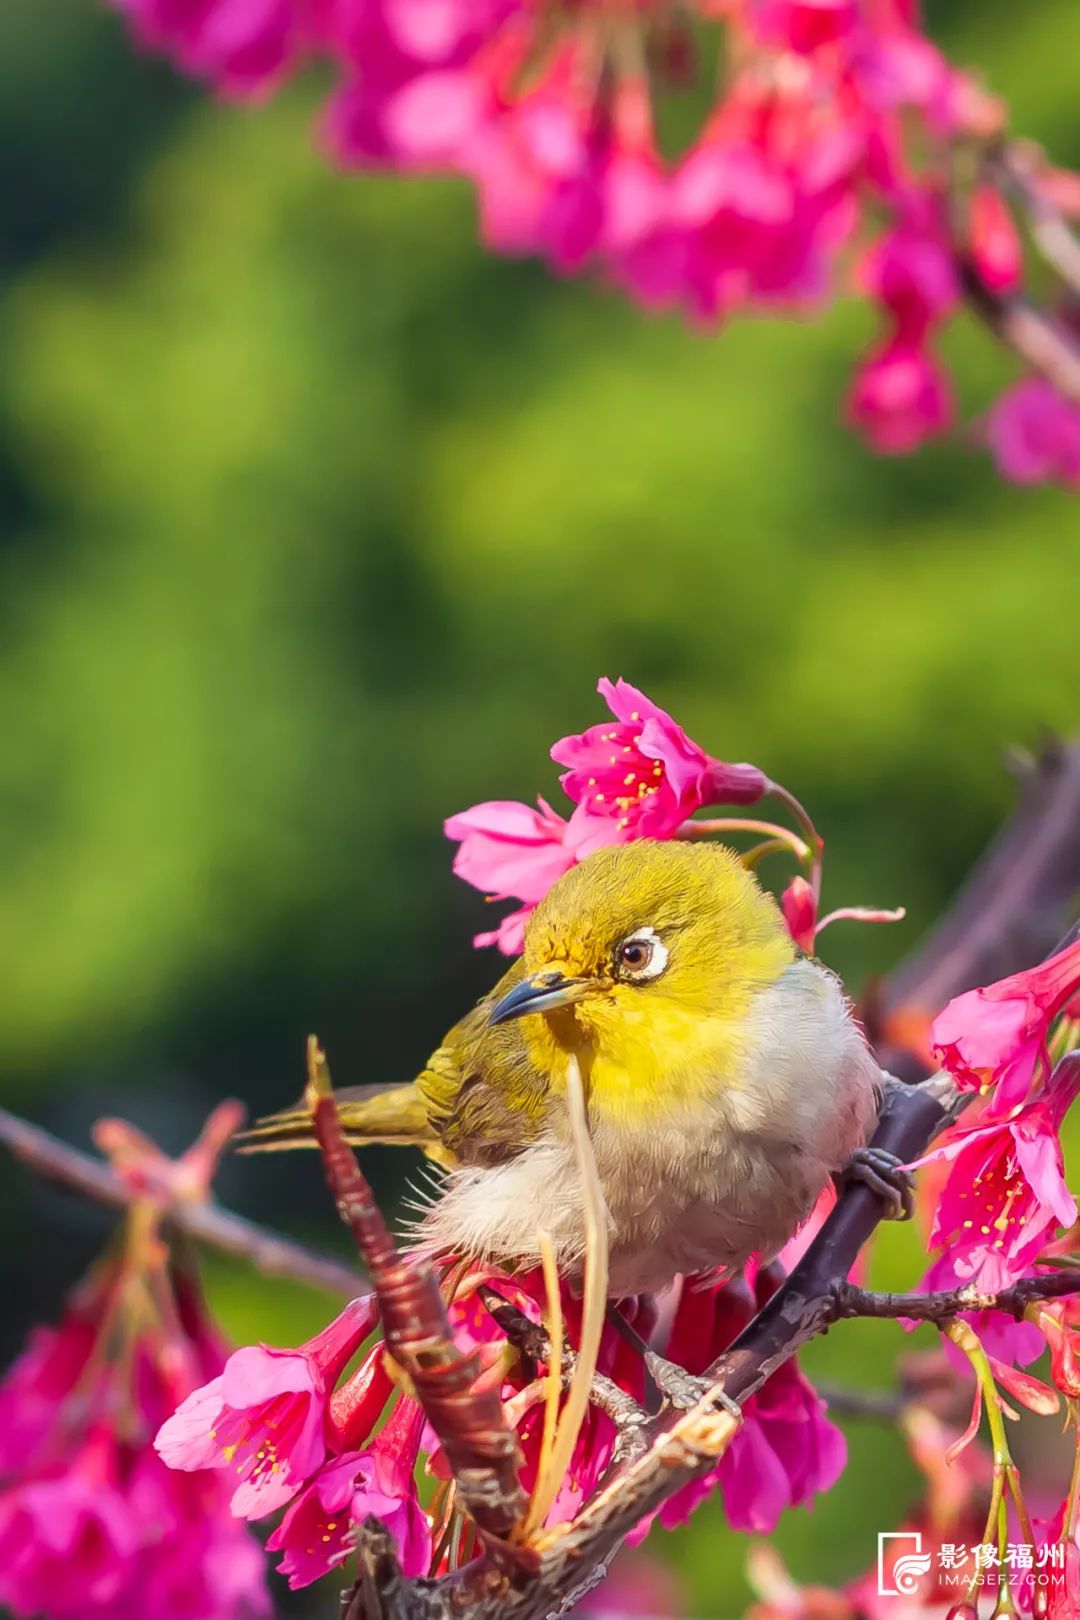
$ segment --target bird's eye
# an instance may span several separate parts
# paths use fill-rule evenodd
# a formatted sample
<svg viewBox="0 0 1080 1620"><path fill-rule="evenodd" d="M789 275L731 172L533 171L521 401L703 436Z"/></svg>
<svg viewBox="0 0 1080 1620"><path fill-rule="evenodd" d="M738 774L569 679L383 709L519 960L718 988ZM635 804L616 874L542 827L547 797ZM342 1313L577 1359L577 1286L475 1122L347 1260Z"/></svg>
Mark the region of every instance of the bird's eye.
<svg viewBox="0 0 1080 1620"><path fill-rule="evenodd" d="M617 950L617 965L622 976L635 980L649 980L658 976L667 965L668 955L666 948L652 929L640 929L632 935L623 940Z"/></svg>

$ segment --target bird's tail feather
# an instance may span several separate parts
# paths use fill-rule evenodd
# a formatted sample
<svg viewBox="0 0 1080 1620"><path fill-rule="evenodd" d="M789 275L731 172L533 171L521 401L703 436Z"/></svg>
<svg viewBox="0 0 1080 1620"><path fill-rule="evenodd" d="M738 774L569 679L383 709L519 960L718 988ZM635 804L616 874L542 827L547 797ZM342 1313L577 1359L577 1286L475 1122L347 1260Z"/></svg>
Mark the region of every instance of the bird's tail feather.
<svg viewBox="0 0 1080 1620"><path fill-rule="evenodd" d="M379 1085L340 1089L335 1093L341 1119L348 1141L355 1146L374 1143L417 1146L437 1157L438 1138L429 1120L424 1100L415 1082L402 1085ZM258 1120L255 1126L237 1137L241 1153L276 1152L315 1146L312 1118L307 1108L301 1103Z"/></svg>

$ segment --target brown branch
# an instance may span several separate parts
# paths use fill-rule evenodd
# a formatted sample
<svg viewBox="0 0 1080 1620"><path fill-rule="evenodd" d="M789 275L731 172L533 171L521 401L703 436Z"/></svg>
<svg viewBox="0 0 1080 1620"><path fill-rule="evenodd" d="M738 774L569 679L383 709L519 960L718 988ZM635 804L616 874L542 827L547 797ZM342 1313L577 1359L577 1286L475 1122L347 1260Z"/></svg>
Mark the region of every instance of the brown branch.
<svg viewBox="0 0 1080 1620"><path fill-rule="evenodd" d="M1028 1305L1041 1300L1050 1300L1080 1292L1080 1267L1069 1267L1053 1273L1023 1279L998 1292L980 1291L969 1285L957 1289L927 1293L897 1293L869 1291L846 1282L837 1289L837 1313L839 1317L904 1318L941 1324L962 1313L999 1310L1020 1318Z"/></svg>
<svg viewBox="0 0 1080 1620"><path fill-rule="evenodd" d="M606 1375L595 1372L591 1382L591 1402L612 1420L617 1432L613 1461L615 1466L638 1455L645 1449L643 1431L649 1420L647 1412L634 1398ZM551 1346L547 1329L532 1320L488 1284L480 1284L478 1293L489 1313L510 1341L532 1361L546 1366L550 1366ZM563 1344L561 1366L564 1388L568 1388L577 1364L577 1358L569 1345Z"/></svg>
<svg viewBox="0 0 1080 1620"><path fill-rule="evenodd" d="M353 1266L332 1259L227 1210L210 1201L200 1202L176 1198L163 1205L170 1225L194 1240L247 1262L265 1275L287 1278L351 1298L363 1287L364 1279ZM23 1163L44 1178L110 1207L125 1209L141 1194L108 1164L66 1144L44 1130L0 1109L0 1141Z"/></svg>
<svg viewBox="0 0 1080 1620"><path fill-rule="evenodd" d="M1080 890L1080 740L1065 744L1052 740L1020 767L1021 792L1016 810L977 862L948 911L915 950L881 985L877 1011L869 1009L866 1023L872 1036L875 1018L905 1009L932 1017L955 995L1022 969L1050 953L1075 914ZM876 1044L884 1068L905 1078L918 1077L912 1057L886 1044Z"/></svg>
<svg viewBox="0 0 1080 1620"><path fill-rule="evenodd" d="M1023 210L1032 238L1045 260L1072 290L1080 295L1080 241L1058 209L1052 204L1041 181L1051 169L1041 148L1030 140L1012 140L988 154L984 162L984 173Z"/></svg>
<svg viewBox="0 0 1080 1620"><path fill-rule="evenodd" d="M989 288L982 279L974 263L966 253L958 253L957 262L962 287L972 309L999 340L1029 366L1051 382L1067 399L1080 405L1080 347L1069 327L1019 294L998 293Z"/></svg>
<svg viewBox="0 0 1080 1620"><path fill-rule="evenodd" d="M340 1216L350 1230L378 1298L387 1350L406 1374L445 1453L460 1498L485 1536L493 1570L530 1561L529 1548L509 1543L526 1509L526 1498L518 1477L519 1454L516 1436L507 1425L497 1390L474 1389L482 1367L476 1351L463 1353L456 1345L434 1267L421 1257L402 1258L343 1130L324 1055L313 1037L308 1042L308 1085L306 1094L328 1184Z"/></svg>

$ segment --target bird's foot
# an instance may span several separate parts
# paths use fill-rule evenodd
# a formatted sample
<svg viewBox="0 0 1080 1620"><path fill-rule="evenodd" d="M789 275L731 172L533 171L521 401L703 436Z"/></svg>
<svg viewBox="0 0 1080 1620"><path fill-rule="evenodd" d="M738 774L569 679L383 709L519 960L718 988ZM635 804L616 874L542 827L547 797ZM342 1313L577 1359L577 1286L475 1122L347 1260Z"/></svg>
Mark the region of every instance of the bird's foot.
<svg viewBox="0 0 1080 1620"><path fill-rule="evenodd" d="M914 1182L912 1174L897 1156L886 1150L869 1146L854 1152L836 1179L842 1184L853 1180L861 1182L878 1195L887 1205L886 1219L910 1220L914 1213Z"/></svg>
<svg viewBox="0 0 1080 1620"><path fill-rule="evenodd" d="M691 1373L649 1349L644 1357L647 1370L660 1394L676 1409L685 1410L692 1408L707 1396L740 1422L743 1414L737 1403L722 1392L716 1394L712 1380Z"/></svg>

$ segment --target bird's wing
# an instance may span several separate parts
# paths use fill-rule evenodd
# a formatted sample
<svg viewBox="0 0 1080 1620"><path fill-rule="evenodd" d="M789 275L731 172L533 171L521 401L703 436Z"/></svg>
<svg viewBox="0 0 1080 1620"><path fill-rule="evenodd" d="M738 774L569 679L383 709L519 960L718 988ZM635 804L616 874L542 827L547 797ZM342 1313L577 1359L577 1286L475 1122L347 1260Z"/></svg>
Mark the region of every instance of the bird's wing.
<svg viewBox="0 0 1080 1620"><path fill-rule="evenodd" d="M488 1018L493 1005L521 978L521 962L515 962L495 987L453 1027L413 1082L337 1089L335 1095L349 1141L355 1145L375 1143L418 1146L431 1158L443 1164L494 1164L514 1157L540 1133L549 1084L529 1060L519 1022L492 1027ZM241 1152L281 1151L314 1144L311 1115L302 1103L262 1119L241 1137Z"/></svg>
<svg viewBox="0 0 1080 1620"><path fill-rule="evenodd" d="M485 997L453 1027L415 1082L425 1100L428 1117L449 1162L467 1165L498 1164L514 1157L539 1135L548 1091L548 1080L530 1062L519 1021L493 1027L489 1022L492 1008L522 977L522 967L519 959Z"/></svg>

